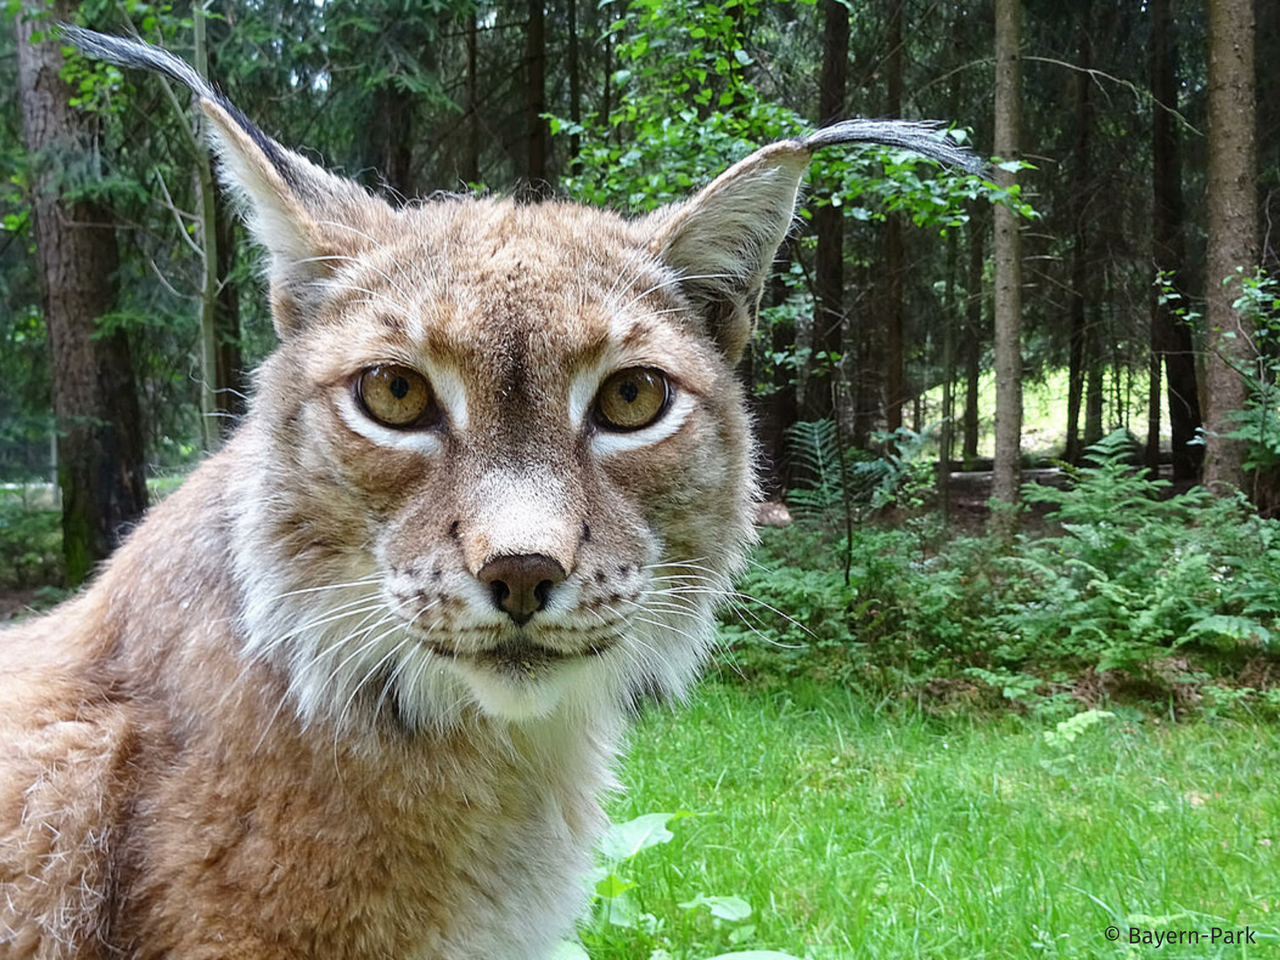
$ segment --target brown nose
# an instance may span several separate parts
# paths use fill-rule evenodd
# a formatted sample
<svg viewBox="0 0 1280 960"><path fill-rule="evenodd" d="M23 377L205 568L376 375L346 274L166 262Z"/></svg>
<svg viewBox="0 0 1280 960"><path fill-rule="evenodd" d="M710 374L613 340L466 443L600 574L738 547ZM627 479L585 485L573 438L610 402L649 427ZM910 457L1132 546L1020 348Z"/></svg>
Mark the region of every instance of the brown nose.
<svg viewBox="0 0 1280 960"><path fill-rule="evenodd" d="M484 564L477 574L478 579L490 587L495 605L506 612L517 625L524 625L535 613L545 607L552 588L567 578L564 569L556 560L541 554L521 554L496 557Z"/></svg>

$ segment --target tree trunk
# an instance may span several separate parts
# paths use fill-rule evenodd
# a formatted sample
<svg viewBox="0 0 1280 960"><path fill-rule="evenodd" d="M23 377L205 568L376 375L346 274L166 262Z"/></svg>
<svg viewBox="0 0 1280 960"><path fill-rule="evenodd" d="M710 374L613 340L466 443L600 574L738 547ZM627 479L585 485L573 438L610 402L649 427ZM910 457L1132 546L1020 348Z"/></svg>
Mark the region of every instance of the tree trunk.
<svg viewBox="0 0 1280 960"><path fill-rule="evenodd" d="M985 222L978 204L973 204L969 223L966 230L969 259L966 284L965 352L966 386L963 426L962 457L968 464L977 459L980 420L979 399L983 334L982 323L983 301L984 236Z"/></svg>
<svg viewBox="0 0 1280 960"><path fill-rule="evenodd" d="M789 454L787 430L798 420L800 415L796 389L797 369L782 363L774 363L771 388L762 400L758 431L765 460L766 494L771 497L777 492L785 492L791 484L791 462ZM774 322L770 332L770 350L776 357L795 352L796 328L794 322ZM766 296L770 305L776 306L786 302L792 291L781 278L787 266L780 264L770 282ZM779 254L788 264L792 258L792 246L785 243Z"/></svg>
<svg viewBox="0 0 1280 960"><path fill-rule="evenodd" d="M1068 318L1069 326L1068 339L1068 374L1067 429L1064 453L1064 460L1073 463L1078 461L1083 447L1080 434L1080 417L1084 393L1084 348L1086 332L1083 310L1077 312L1078 300L1073 290L1069 295ZM1073 286L1075 281L1073 266Z"/></svg>
<svg viewBox="0 0 1280 960"><path fill-rule="evenodd" d="M939 508L944 524L949 523L951 510L951 475L956 433L956 409L955 396L957 339L962 325L962 312L958 296L959 240L958 229L947 230L942 356L943 380L939 466L937 483ZM952 15L949 32L949 42L952 53L958 56L961 46L963 21L958 8ZM958 72L951 76L948 86L947 115L957 115L962 84Z"/></svg>
<svg viewBox="0 0 1280 960"><path fill-rule="evenodd" d="M937 480L939 505L944 522L949 519L951 461L953 450L954 426L954 396L956 331L960 323L956 289L957 255L958 250L957 231L953 229L948 231L947 241L943 320L942 373L943 389L939 445L940 451Z"/></svg>
<svg viewBox="0 0 1280 960"><path fill-rule="evenodd" d="M614 33L606 29L604 37L603 70L603 79L600 106L597 121L605 130L610 130L609 119L613 108L612 95L612 82L614 71Z"/></svg>
<svg viewBox="0 0 1280 960"><path fill-rule="evenodd" d="M1091 1L1084 0L1078 6L1080 20L1078 30L1077 69L1072 75L1074 86L1074 139L1072 152L1070 206L1072 229L1071 287L1068 297L1069 361L1067 438L1064 459L1073 463L1079 460L1082 450L1080 439L1080 417L1087 346L1086 309L1086 293L1089 287L1089 233L1087 224L1091 177L1090 156L1090 137L1092 126L1091 92L1094 79L1086 71L1091 67Z"/></svg>
<svg viewBox="0 0 1280 960"><path fill-rule="evenodd" d="M478 83L478 10L473 10L467 14L465 33L466 56L465 105L467 121L466 142L460 173L465 183L480 183L479 159L480 155L480 125Z"/></svg>
<svg viewBox="0 0 1280 960"><path fill-rule="evenodd" d="M1177 45L1170 13L1170 0L1152 0L1150 7L1152 20L1151 91L1156 104L1153 116L1153 257L1156 268L1180 294L1186 290L1183 274L1185 255L1178 124L1172 112L1178 110ZM1193 480L1198 476L1204 445L1192 443L1201 424L1196 369L1190 326L1175 314L1173 305L1154 295L1151 306L1153 349L1157 351L1156 363L1162 360L1166 377L1170 423L1172 468L1174 480Z"/></svg>
<svg viewBox="0 0 1280 960"><path fill-rule="evenodd" d="M139 518L147 504L141 426L127 339L122 331L95 337L97 318L112 308L117 254L113 221L108 211L91 202L66 203L58 191L74 185L58 181L54 168L75 170L92 137L92 118L69 107L73 91L58 77L63 65L60 42L50 37L32 45L32 32L72 18L68 0L58 0L49 19L34 17L50 10L45 4L25 3L16 18L18 72L24 136L32 160L31 183L36 248L42 283L42 302L50 343L54 411L58 426L58 481L63 501L63 549L68 583L77 586L114 547L127 527Z"/></svg>
<svg viewBox="0 0 1280 960"><path fill-rule="evenodd" d="M1275 225L1280 223L1280 188L1275 171L1280 168L1280 71L1273 67L1258 69L1256 97L1259 166L1272 172L1267 178L1265 190L1259 197L1259 219L1261 238L1259 253L1260 266L1273 278L1280 277L1280 238ZM1280 4L1259 1L1256 5L1255 47L1264 63L1269 61L1268 52L1280 51ZM1277 357L1277 350L1273 344L1263 348L1270 358Z"/></svg>
<svg viewBox="0 0 1280 960"><path fill-rule="evenodd" d="M577 14L577 0L567 0L568 30L568 69L570 100L570 120L576 125L581 124L581 74ZM574 176L580 175L583 169L580 157L581 147L581 137L575 128L570 137L571 170Z"/></svg>
<svg viewBox="0 0 1280 960"><path fill-rule="evenodd" d="M366 164L374 174L381 177L381 184L388 188L393 202L399 203L414 195L412 172L413 116L413 96L397 88L388 81L374 90L371 116L367 127Z"/></svg>
<svg viewBox="0 0 1280 960"><path fill-rule="evenodd" d="M906 372L903 323L904 271L903 227L900 213L887 213L884 229L885 259L884 286L884 322L886 349L886 425L889 432L895 431L903 425L902 408L906 398ZM886 67L887 95L885 116L889 118L901 117L903 77L901 0L889 0L887 34L888 57Z"/></svg>
<svg viewBox="0 0 1280 960"><path fill-rule="evenodd" d="M233 277L237 244L236 225L238 221L231 195L213 176L210 181L212 188L216 283L214 321L215 361L213 374L216 387L214 401L215 424L222 440L226 439L246 412L248 387L242 356L239 299L239 291ZM210 24L206 16L206 26L215 34L209 38L207 51L211 56L221 40L228 36L232 28L225 20L214 19ZM207 75L218 75L217 64L210 55ZM198 173L201 178L208 166L202 165ZM203 142L197 142L197 149L205 150Z"/></svg>
<svg viewBox="0 0 1280 960"><path fill-rule="evenodd" d="M903 314L903 240L901 219L897 213L888 213L884 226L884 262L882 306L885 343L885 405L886 429L891 432L903 426L902 409L906 394L905 379L905 356Z"/></svg>
<svg viewBox="0 0 1280 960"><path fill-rule="evenodd" d="M1205 485L1243 487L1243 443L1222 437L1231 427L1225 414L1244 407L1248 399L1245 383L1238 369L1252 358L1252 331L1231 305L1241 289L1237 269L1251 273L1257 262L1254 31L1252 0L1208 0L1208 159L1206 204L1208 209L1207 264L1207 320L1205 384L1207 438L1204 468Z"/></svg>
<svg viewBox="0 0 1280 960"><path fill-rule="evenodd" d="M526 175L528 179L527 190L532 197L545 197L549 184L547 149L548 141L547 121L542 116L547 112L546 93L545 8L542 0L530 0L527 38L526 119L528 143Z"/></svg>
<svg viewBox="0 0 1280 960"><path fill-rule="evenodd" d="M1144 462L1150 478L1159 477L1161 455L1160 446L1161 414L1160 410L1162 365L1155 319L1153 317L1150 341L1150 354L1148 362L1148 391L1147 406L1148 414L1146 446L1144 456Z"/></svg>
<svg viewBox="0 0 1280 960"><path fill-rule="evenodd" d="M852 445L860 449L866 449L879 418L881 377L883 365L879 339L874 324L861 322L853 325L848 340L853 348L850 352L856 357L856 375L853 387ZM869 264L864 261L855 267L854 288L863 291L872 290L874 285ZM864 315L866 310L857 310L858 315Z"/></svg>
<svg viewBox="0 0 1280 960"><path fill-rule="evenodd" d="M1084 358L1086 383L1085 392L1085 417L1083 446L1087 447L1098 442L1103 437L1103 415L1105 376L1104 348L1105 344L1105 326L1099 304L1095 300L1085 321Z"/></svg>
<svg viewBox="0 0 1280 960"><path fill-rule="evenodd" d="M995 365L997 382L993 498L1011 506L1017 503L1020 474L1020 437L1022 416L1021 297L1020 229L1016 214L1004 205L994 206L994 321ZM1018 0L995 0L995 119L994 152L1002 161L1019 159L1020 111L1020 33ZM995 514L996 527L1001 533L1011 534L1016 525L1016 514L1011 510ZM998 168L994 174L997 184L1006 189L1014 184L1017 176L1012 172Z"/></svg>
<svg viewBox="0 0 1280 960"><path fill-rule="evenodd" d="M219 237L212 157L204 140L197 139L199 155L196 159L196 180L201 203L200 242L203 255L199 326L200 330L200 381L201 433L205 452L214 452L220 447L222 436L222 426L219 415L219 396L218 361ZM209 75L206 36L206 7L198 1L192 11L195 68L198 74L207 79Z"/></svg>
<svg viewBox="0 0 1280 960"><path fill-rule="evenodd" d="M217 358L216 376L219 387L217 398L218 421L225 440L246 412L248 388L242 354L238 288L232 279L236 238L236 216L225 190L215 182L216 221L217 225L217 270L220 281L216 314Z"/></svg>
<svg viewBox="0 0 1280 960"><path fill-rule="evenodd" d="M814 352L825 354L825 359L815 357L810 366L811 378L805 390L805 418L815 420L832 416L834 391L831 386L839 371L833 358L842 353L844 337L844 225L841 207L827 203L814 208L814 224L817 243L814 274L815 298ZM837 0L821 0L824 12L823 63L820 79L820 124L824 125L842 119L845 99L849 34L849 9Z"/></svg>

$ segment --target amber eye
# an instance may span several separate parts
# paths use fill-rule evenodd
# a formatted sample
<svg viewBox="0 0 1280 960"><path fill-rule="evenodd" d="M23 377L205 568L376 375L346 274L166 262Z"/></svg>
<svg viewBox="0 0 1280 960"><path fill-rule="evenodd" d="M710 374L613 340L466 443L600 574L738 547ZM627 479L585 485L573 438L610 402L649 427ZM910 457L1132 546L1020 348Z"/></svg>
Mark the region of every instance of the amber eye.
<svg viewBox="0 0 1280 960"><path fill-rule="evenodd" d="M647 426L659 418L666 409L670 393L669 381L657 369L636 367L619 371L608 378L599 390L596 401L596 417L601 426L616 431L631 431Z"/></svg>
<svg viewBox="0 0 1280 960"><path fill-rule="evenodd" d="M383 365L364 369L356 382L356 390L359 401L371 418L386 426L398 428L406 428L418 425L435 407L430 385L422 375L408 367L397 365Z"/></svg>

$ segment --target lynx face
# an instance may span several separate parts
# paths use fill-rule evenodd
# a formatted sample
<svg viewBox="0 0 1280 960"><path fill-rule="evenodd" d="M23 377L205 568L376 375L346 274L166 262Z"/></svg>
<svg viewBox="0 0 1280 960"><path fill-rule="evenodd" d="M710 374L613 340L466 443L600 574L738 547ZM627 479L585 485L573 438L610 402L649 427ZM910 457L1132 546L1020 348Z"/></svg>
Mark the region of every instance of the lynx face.
<svg viewBox="0 0 1280 960"><path fill-rule="evenodd" d="M387 707L411 724L452 719L472 705L497 718L522 719L556 709L600 710L646 691L679 692L709 643L712 603L727 586L749 534L750 450L742 396L723 352L680 287L681 276L646 249L656 226L568 205L519 206L494 201L446 201L395 212L369 199L357 236L338 230L330 273L308 282L306 318L261 372L255 416L260 422L261 506L245 510L237 572L252 602L245 620L252 653L286 660L302 712L351 719Z"/></svg>

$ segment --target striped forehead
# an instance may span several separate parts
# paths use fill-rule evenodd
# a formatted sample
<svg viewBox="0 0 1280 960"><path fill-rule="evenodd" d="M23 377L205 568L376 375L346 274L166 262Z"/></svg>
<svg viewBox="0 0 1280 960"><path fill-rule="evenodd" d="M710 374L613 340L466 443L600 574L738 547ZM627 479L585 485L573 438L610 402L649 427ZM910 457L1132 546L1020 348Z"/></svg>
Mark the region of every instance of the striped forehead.
<svg viewBox="0 0 1280 960"><path fill-rule="evenodd" d="M668 369L668 362L690 352L689 323L673 285L676 278L629 237L617 235L602 238L548 223L523 208L471 203L460 205L478 216L457 216L431 229L407 230L401 238L345 266L364 275L349 283L355 324L343 323L362 343L361 354L416 366L431 379L454 424L476 426L494 416L559 414L555 420L578 425L602 378L623 366L646 365Z"/></svg>

